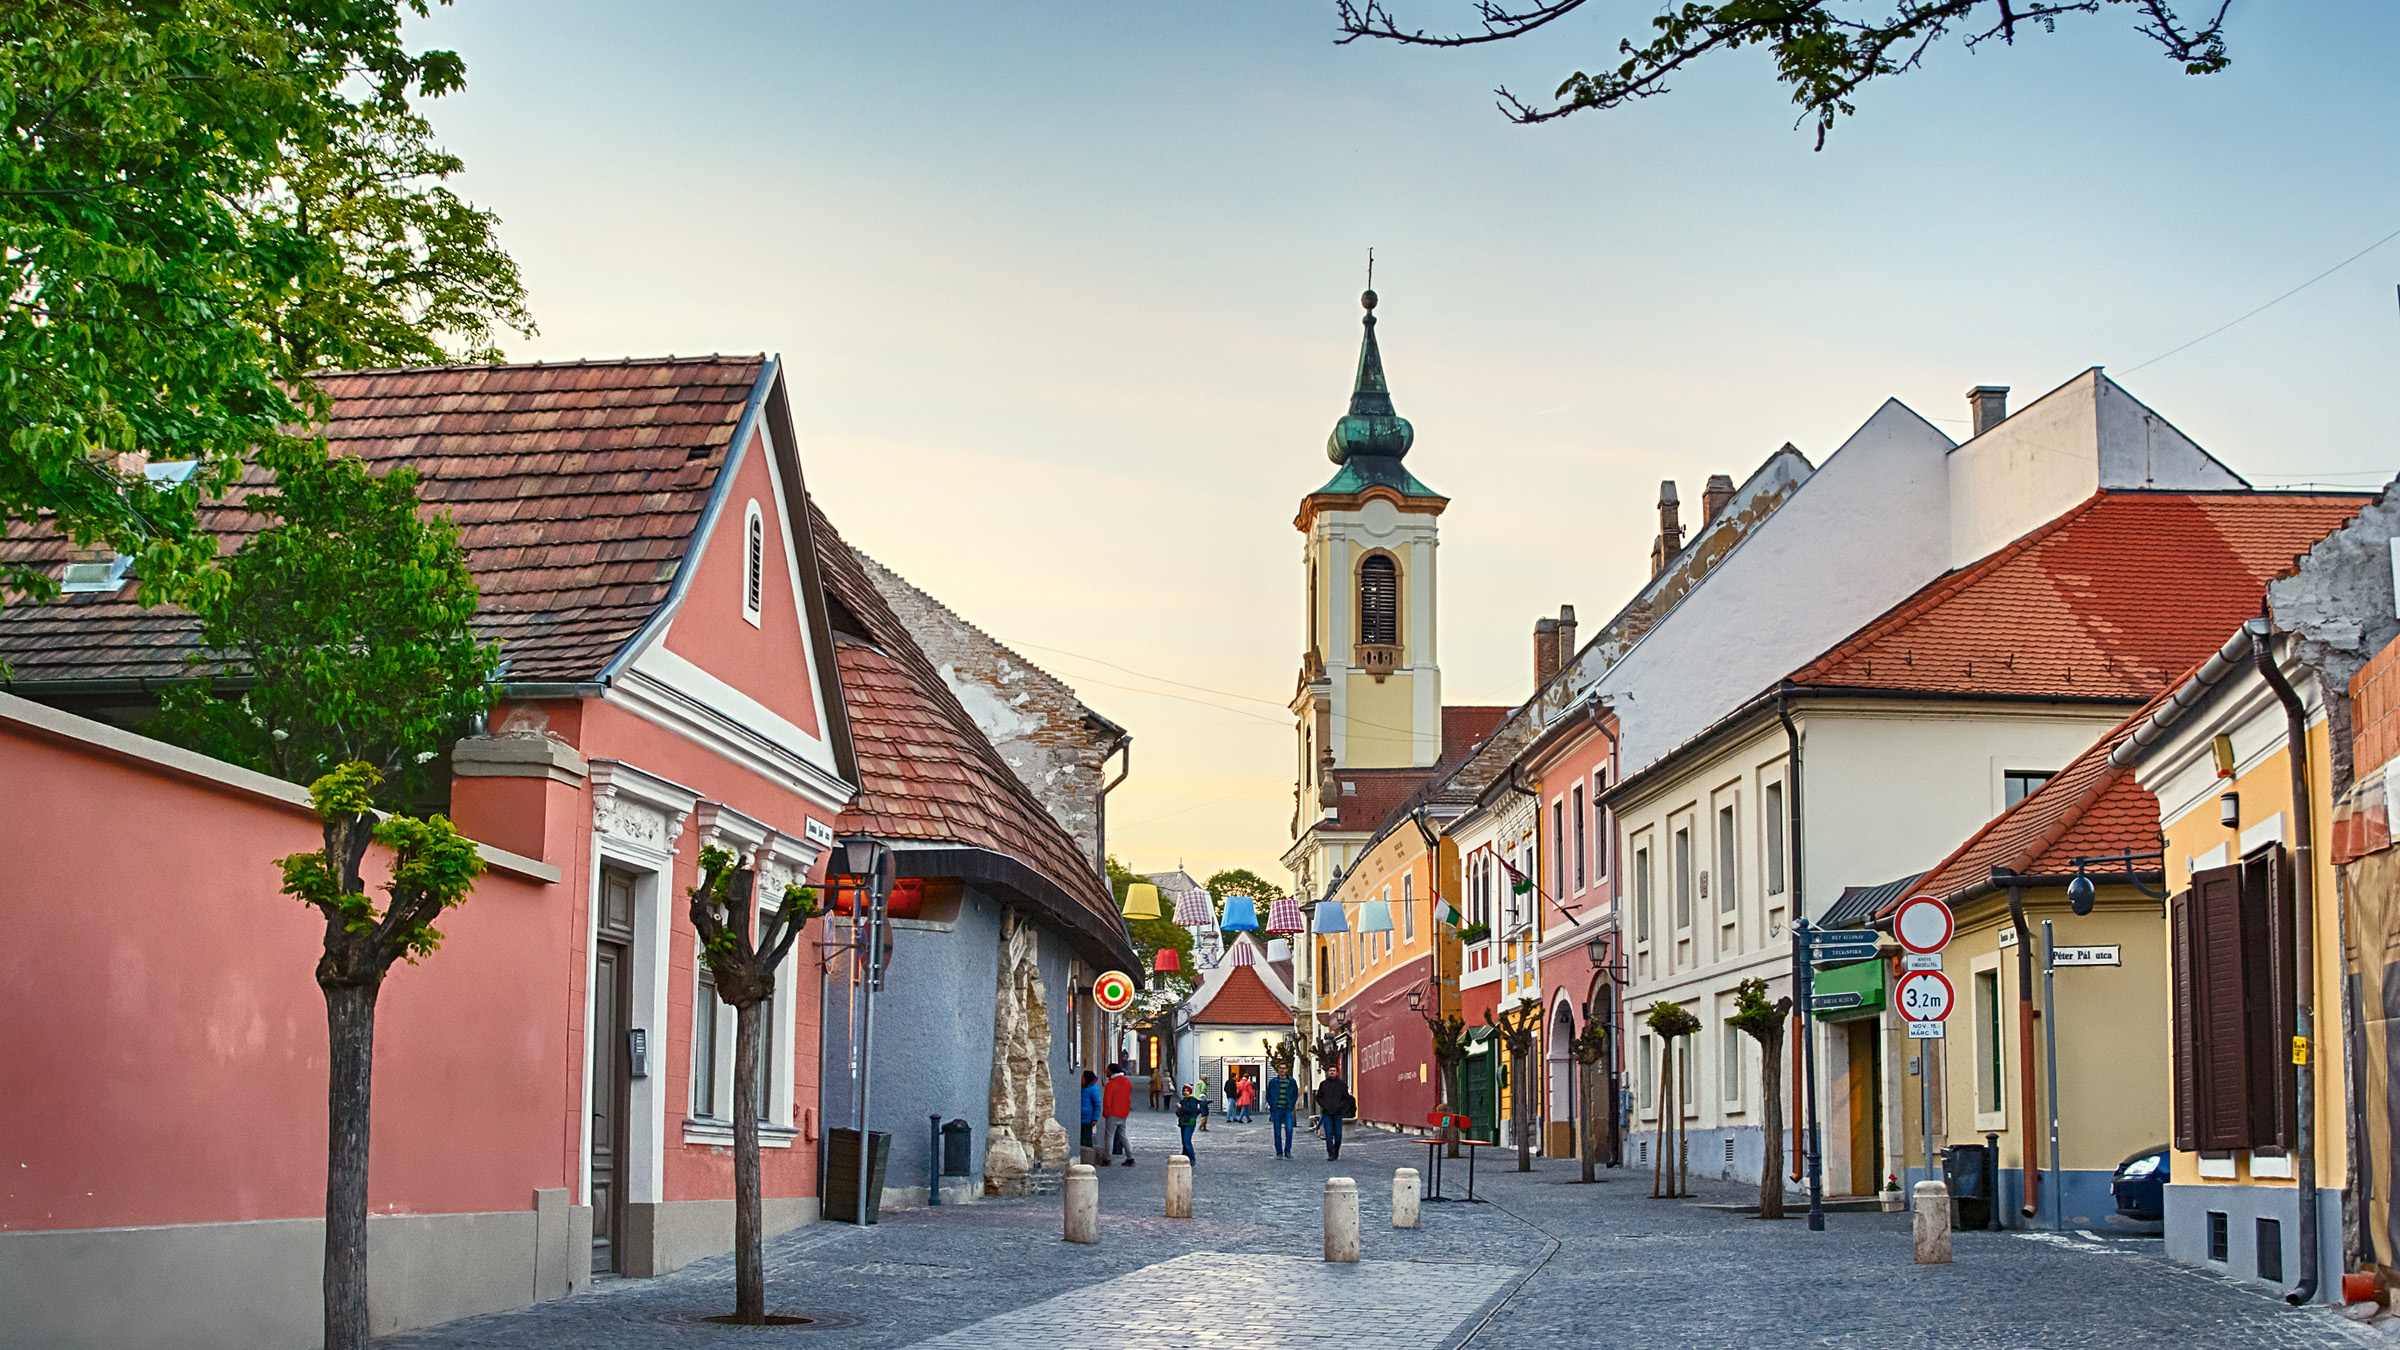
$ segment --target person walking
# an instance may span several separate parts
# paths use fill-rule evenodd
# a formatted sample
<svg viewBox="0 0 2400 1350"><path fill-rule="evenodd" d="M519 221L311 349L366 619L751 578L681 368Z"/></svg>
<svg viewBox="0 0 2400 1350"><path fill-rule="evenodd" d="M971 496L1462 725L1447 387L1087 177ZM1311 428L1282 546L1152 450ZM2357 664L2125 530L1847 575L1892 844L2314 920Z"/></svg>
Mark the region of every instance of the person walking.
<svg viewBox="0 0 2400 1350"><path fill-rule="evenodd" d="M1080 1098L1080 1111L1081 1121L1080 1138L1084 1162L1096 1161L1096 1136L1102 1115L1103 1097L1097 1073L1088 1069L1083 1071Z"/></svg>
<svg viewBox="0 0 2400 1350"><path fill-rule="evenodd" d="M1228 1119L1229 1123L1238 1123L1239 1119L1238 1089L1240 1078L1237 1071L1229 1070L1224 1086Z"/></svg>
<svg viewBox="0 0 2400 1350"><path fill-rule="evenodd" d="M1097 1165L1106 1166L1111 1164L1117 1151L1124 1154L1122 1166L1134 1166L1136 1160L1131 1151L1126 1129L1132 1110L1132 1093L1131 1082L1120 1062L1108 1065L1109 1075L1103 1091L1102 1116L1105 1128L1103 1151Z"/></svg>
<svg viewBox="0 0 2400 1350"><path fill-rule="evenodd" d="M1193 1138L1195 1129L1208 1109L1208 1103L1194 1092L1193 1087L1188 1084L1183 1086L1181 1099L1177 1104L1177 1117L1181 1133L1183 1155L1196 1163Z"/></svg>
<svg viewBox="0 0 2400 1350"><path fill-rule="evenodd" d="M1275 1077L1267 1082L1264 1094L1270 1113L1276 1156L1291 1159L1294 1141L1299 1087L1288 1066L1279 1065Z"/></svg>
<svg viewBox="0 0 2400 1350"><path fill-rule="evenodd" d="M1252 1078L1246 1075L1238 1081L1236 1092L1236 1103L1242 1119L1245 1123L1253 1122L1256 1100L1256 1088Z"/></svg>
<svg viewBox="0 0 2400 1350"><path fill-rule="evenodd" d="M1344 1121L1356 1114L1356 1102L1338 1069L1329 1069L1316 1090L1329 1161L1338 1159L1342 1141Z"/></svg>

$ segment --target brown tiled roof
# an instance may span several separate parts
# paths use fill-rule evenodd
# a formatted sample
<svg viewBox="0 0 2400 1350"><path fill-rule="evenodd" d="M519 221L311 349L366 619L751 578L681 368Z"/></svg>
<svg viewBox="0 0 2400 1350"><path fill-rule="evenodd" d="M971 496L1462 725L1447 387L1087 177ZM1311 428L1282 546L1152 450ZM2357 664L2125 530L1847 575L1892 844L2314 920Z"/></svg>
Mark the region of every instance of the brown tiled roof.
<svg viewBox="0 0 2400 1350"><path fill-rule="evenodd" d="M1436 774L1433 768L1337 769L1331 771L1337 794L1334 817L1322 818L1314 828L1332 832L1373 832L1382 827L1393 812Z"/></svg>
<svg viewBox="0 0 2400 1350"><path fill-rule="evenodd" d="M1794 674L1798 685L1960 694L2147 699L2211 652L2260 605L2266 582L2290 569L2298 556L2354 515L2369 498L2348 494L2103 492L1990 556L1936 580Z"/></svg>
<svg viewBox="0 0 2400 1350"><path fill-rule="evenodd" d="M1978 831L1911 889L1910 894L1928 893L1954 903L1988 890L1994 865L2028 876L2054 878L2074 873L2073 858L2157 851L2162 839L2156 796L2141 786L2131 769L2111 766L2111 751L2145 721L2182 681L2178 679L2034 792Z"/></svg>
<svg viewBox="0 0 2400 1350"><path fill-rule="evenodd" d="M1291 1022L1291 1012L1269 989L1253 967L1236 966L1208 1004L1191 1016L1194 1024L1225 1025L1281 1025Z"/></svg>
<svg viewBox="0 0 2400 1350"><path fill-rule="evenodd" d="M980 849L1020 864L1049 884L1052 917L1069 929L1091 956L1131 971L1134 952L1109 890L1079 848L1023 785L949 689L812 498L809 521L824 583L831 598L863 632L836 632L836 656L858 764L861 794L837 821L837 830L909 844Z"/></svg>
<svg viewBox="0 0 2400 1350"><path fill-rule="evenodd" d="M1458 705L1442 707L1443 748L1436 772L1445 772L1463 763L1471 753L1489 738L1514 709L1507 706Z"/></svg>
<svg viewBox="0 0 2400 1350"><path fill-rule="evenodd" d="M502 643L506 680L573 681L591 679L631 639L668 595L740 420L768 364L762 355L532 365L449 367L331 373L318 378L334 405L325 431L331 448L383 469L406 464L418 470L423 501L454 519L482 594L477 629ZM141 609L130 583L119 592L70 595L51 603L0 606L0 651L19 681L181 678L197 635L196 621L179 609ZM267 478L254 468L224 501L203 508L202 525L233 548L262 522L239 504ZM55 567L68 560L68 543L45 529L18 526L0 544L9 562Z"/></svg>

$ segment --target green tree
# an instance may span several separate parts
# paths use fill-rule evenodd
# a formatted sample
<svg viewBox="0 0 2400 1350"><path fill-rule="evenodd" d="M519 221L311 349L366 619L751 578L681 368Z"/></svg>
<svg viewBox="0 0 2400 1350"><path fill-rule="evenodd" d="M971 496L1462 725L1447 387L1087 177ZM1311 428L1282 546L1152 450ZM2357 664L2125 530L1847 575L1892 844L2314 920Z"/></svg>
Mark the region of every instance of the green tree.
<svg viewBox="0 0 2400 1350"><path fill-rule="evenodd" d="M327 1350L357 1350L367 1344L367 1216L374 1022L379 989L396 960L416 961L439 946L435 918L465 899L482 867L477 848L440 815L417 816L395 809L414 798L407 785L486 701L498 649L473 638L476 589L450 522L419 515L410 471L372 476L360 464L305 447L277 452L277 487L248 503L271 521L224 565L226 584L200 606L206 658L250 685L237 698L216 699L204 684L178 693L158 723L159 732L200 750L291 777L314 776L311 798L323 823L323 849L282 859L283 891L319 909L326 921L317 977L326 1002L330 1050L324 1307ZM369 896L360 869L371 843L391 850L391 875L380 910Z"/></svg>
<svg viewBox="0 0 2400 1350"><path fill-rule="evenodd" d="M1218 913L1222 915L1226 898L1237 895L1251 896L1255 901L1259 919L1263 926L1272 901L1288 897L1285 889L1266 880L1246 867L1217 871L1204 884ZM1223 940L1231 943L1234 933L1222 933Z"/></svg>
<svg viewBox="0 0 2400 1350"><path fill-rule="evenodd" d="M1646 1016L1646 1024L1660 1044L1661 1070L1657 1142L1658 1158L1654 1168L1654 1198L1675 1198L1684 1195L1685 1171L1676 1153L1676 1144L1683 1131L1681 1108L1688 1086L1676 1072L1675 1041L1699 1031L1701 1024L1695 1014L1679 1005L1662 999L1654 1004ZM1658 1185L1663 1176L1664 1190Z"/></svg>
<svg viewBox="0 0 2400 1350"><path fill-rule="evenodd" d="M1814 120L1820 150L1836 118L1853 113L1853 96L1868 81L1918 68L1928 50L1950 39L1970 49L1994 40L2012 46L2019 36L2052 32L2061 18L2099 13L2108 5L2129 7L2138 32L2151 39L2190 75L2216 74L2230 64L2222 32L2231 0L1871 0L1694 0L1670 6L1649 22L1656 35L1638 44L1629 37L1617 43L1618 60L1590 72L1578 70L1562 81L1547 101L1526 102L1504 88L1496 91L1503 114L1520 124L1548 121L1588 109L1610 109L1667 92L1669 81L1708 54L1757 45L1771 49L1779 82L1789 87L1803 124ZM1337 0L1340 44L1368 37L1419 45L1454 47L1509 40L1541 29L1585 6L1588 0L1477 0L1480 31L1444 33L1402 28L1383 0Z"/></svg>
<svg viewBox="0 0 2400 1350"><path fill-rule="evenodd" d="M755 896L756 875L725 849L710 847L700 852L701 883L689 890L689 913L698 935L700 958L713 974L717 996L737 1009L734 1078L734 1128L736 1309L731 1320L740 1325L768 1325L763 1262L763 1213L758 1132L763 1015L775 991L777 973L809 920L823 912L817 888L789 883L754 935L760 907Z"/></svg>
<svg viewBox="0 0 2400 1350"><path fill-rule="evenodd" d="M197 503L230 484L253 451L284 447L323 409L322 396L300 376L321 360L415 362L451 352L450 332L483 353L493 320L527 329L514 267L491 241L492 217L462 206L438 187L457 162L429 149L408 101L460 88L464 67L454 52L409 52L398 31L429 0L39 0L0 7L0 68L8 83L0 120L0 369L0 527L41 520L76 543L138 556L145 601L223 587L214 541L196 529ZM0 596L55 594L56 579L34 568L0 570ZM196 471L178 486L148 482L145 464L195 460Z"/></svg>
<svg viewBox="0 0 2400 1350"><path fill-rule="evenodd" d="M1141 963L1144 988L1129 1013L1137 1018L1154 1016L1182 1002L1196 987L1193 933L1173 923L1171 913L1156 919L1129 918L1124 921ZM1105 862L1107 880L1121 913L1127 886L1145 880L1111 855ZM1177 952L1177 971L1157 972L1152 969L1161 950Z"/></svg>

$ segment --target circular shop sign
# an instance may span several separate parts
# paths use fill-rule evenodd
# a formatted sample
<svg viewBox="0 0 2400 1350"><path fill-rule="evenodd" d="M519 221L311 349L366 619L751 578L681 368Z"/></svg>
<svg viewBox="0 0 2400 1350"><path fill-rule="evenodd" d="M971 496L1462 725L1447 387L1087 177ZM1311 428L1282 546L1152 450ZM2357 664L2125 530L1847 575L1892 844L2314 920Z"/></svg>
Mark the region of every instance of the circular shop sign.
<svg viewBox="0 0 2400 1350"><path fill-rule="evenodd" d="M1935 971L1917 971L1907 974L1897 985L1894 997L1897 1006L1908 1021L1935 1022L1946 1020L1955 1002L1954 989L1945 976Z"/></svg>
<svg viewBox="0 0 2400 1350"><path fill-rule="evenodd" d="M1104 1010L1111 1013L1122 1012L1131 1005L1135 996L1135 984L1129 976L1121 972L1111 971L1099 976L1093 986L1093 996L1096 1003Z"/></svg>
<svg viewBox="0 0 2400 1350"><path fill-rule="evenodd" d="M1940 952L1954 934L1954 918L1951 910L1942 900L1930 895L1917 895L1903 902L1894 915L1894 935L1906 950L1920 955Z"/></svg>

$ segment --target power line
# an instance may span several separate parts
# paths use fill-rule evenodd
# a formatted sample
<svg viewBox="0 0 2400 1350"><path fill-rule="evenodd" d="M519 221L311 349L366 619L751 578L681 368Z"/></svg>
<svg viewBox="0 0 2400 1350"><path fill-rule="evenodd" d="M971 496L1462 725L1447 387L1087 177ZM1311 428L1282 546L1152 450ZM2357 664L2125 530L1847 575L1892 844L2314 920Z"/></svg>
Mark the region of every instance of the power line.
<svg viewBox="0 0 2400 1350"><path fill-rule="evenodd" d="M2209 339L2286 300L2339 271L2400 236L2400 230L2395 230L2347 258L2279 296L2232 320L2156 357L2130 368L2122 373L2130 375Z"/></svg>

